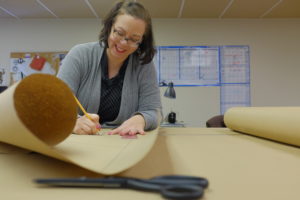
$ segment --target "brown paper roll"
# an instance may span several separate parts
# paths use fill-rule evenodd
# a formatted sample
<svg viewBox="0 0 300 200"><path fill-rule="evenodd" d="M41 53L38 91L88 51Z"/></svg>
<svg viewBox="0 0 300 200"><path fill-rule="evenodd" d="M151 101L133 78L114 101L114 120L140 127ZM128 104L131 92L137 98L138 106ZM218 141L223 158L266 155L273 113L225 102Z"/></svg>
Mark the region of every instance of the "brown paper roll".
<svg viewBox="0 0 300 200"><path fill-rule="evenodd" d="M15 89L14 96L14 104L17 114L20 119L29 130L42 141L50 145L55 145L62 141L71 133L76 121L77 113L77 106L72 93L68 86L61 80L52 75L40 74L34 74L27 77L20 82Z"/></svg>
<svg viewBox="0 0 300 200"><path fill-rule="evenodd" d="M158 129L149 132L145 135L138 135L136 139L125 139L117 135L107 135L108 128L100 130L103 135L82 135L70 134L77 119L77 105L74 97L71 91L64 82L52 75L36 74L28 77L10 87L2 93L0 95L0 141L43 154L63 161L68 162L92 171L102 174L110 175L119 173L131 167L144 158L151 149L155 142L158 134ZM56 144L56 146L50 146Z"/></svg>
<svg viewBox="0 0 300 200"><path fill-rule="evenodd" d="M77 105L74 97L70 89L59 79L50 75L35 74L37 75L32 75L13 85L0 94L0 141L43 154L63 161L72 163L76 165L98 173L110 175L119 173L131 167L144 158L154 145L158 134L158 129L149 132L145 135L138 135L136 139L125 139L117 135L111 135L105 134L109 129L101 129L102 136L98 135L82 135L70 134L76 121L77 115ZM49 146L56 144L56 146Z"/></svg>
<svg viewBox="0 0 300 200"><path fill-rule="evenodd" d="M277 141L298 146L300 146L300 107L234 107L236 108L231 108L225 113L224 117L224 121L227 127L233 130Z"/></svg>

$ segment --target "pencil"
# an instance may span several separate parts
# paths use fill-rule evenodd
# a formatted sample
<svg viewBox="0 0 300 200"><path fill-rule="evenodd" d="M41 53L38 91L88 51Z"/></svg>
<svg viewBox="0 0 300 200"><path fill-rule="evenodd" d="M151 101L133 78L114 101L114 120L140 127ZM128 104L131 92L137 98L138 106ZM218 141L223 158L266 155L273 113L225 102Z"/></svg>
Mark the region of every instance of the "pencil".
<svg viewBox="0 0 300 200"><path fill-rule="evenodd" d="M74 96L75 100L80 108L84 114L89 120L93 121L89 114L88 114L79 101L75 95ZM103 135L104 134L100 132L101 128L98 128L98 130L97 134L99 135Z"/></svg>
<svg viewBox="0 0 300 200"><path fill-rule="evenodd" d="M79 101L74 94L74 97L78 105L86 117L92 121L93 121L89 114L88 114Z"/></svg>

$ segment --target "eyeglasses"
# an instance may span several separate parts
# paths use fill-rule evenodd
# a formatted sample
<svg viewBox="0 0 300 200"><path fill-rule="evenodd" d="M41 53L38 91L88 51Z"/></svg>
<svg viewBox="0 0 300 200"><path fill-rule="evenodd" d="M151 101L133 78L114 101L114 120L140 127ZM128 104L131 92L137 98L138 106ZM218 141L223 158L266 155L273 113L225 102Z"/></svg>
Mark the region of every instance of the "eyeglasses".
<svg viewBox="0 0 300 200"><path fill-rule="evenodd" d="M141 44L141 40L131 39L133 38L127 38L125 34L125 33L122 32L122 31L115 29L113 29L113 37L118 40L123 41L121 40L125 40L130 47L137 47Z"/></svg>

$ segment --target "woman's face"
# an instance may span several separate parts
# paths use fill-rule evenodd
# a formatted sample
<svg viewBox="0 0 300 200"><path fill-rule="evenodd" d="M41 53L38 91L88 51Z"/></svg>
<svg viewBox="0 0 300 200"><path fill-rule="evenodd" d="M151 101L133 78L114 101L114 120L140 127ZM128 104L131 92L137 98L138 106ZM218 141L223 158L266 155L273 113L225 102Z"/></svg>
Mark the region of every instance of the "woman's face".
<svg viewBox="0 0 300 200"><path fill-rule="evenodd" d="M112 27L112 29L110 35L108 39L108 44L109 48L107 49L108 57L111 58L115 59L121 62L122 62L131 54L135 51L137 50L138 46L142 39L146 29L146 24L143 20L135 18L129 15L125 14L116 17L116 20Z"/></svg>

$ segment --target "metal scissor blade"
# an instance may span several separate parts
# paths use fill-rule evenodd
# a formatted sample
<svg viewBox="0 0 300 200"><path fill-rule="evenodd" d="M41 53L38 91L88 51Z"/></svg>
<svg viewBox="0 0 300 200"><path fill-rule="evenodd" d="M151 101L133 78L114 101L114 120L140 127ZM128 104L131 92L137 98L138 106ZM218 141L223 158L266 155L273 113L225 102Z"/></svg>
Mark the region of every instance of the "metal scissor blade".
<svg viewBox="0 0 300 200"><path fill-rule="evenodd" d="M91 178L81 177L79 178L59 178L39 179L35 179L34 182L38 184L50 186L61 187L93 187L112 188L117 188L124 187L126 184L126 180L125 180L121 178Z"/></svg>

